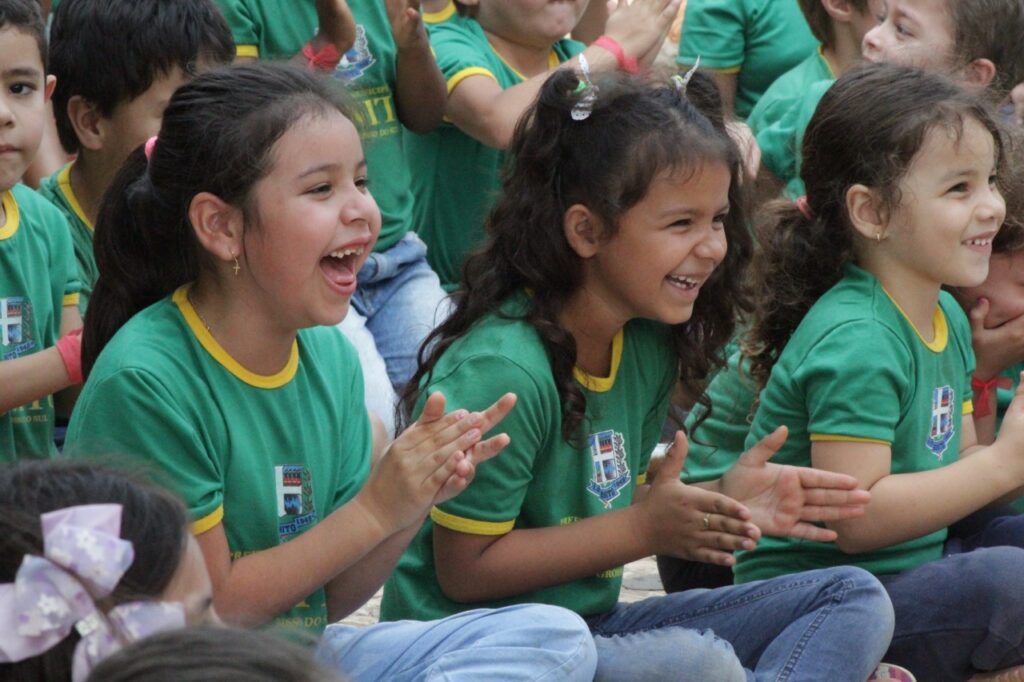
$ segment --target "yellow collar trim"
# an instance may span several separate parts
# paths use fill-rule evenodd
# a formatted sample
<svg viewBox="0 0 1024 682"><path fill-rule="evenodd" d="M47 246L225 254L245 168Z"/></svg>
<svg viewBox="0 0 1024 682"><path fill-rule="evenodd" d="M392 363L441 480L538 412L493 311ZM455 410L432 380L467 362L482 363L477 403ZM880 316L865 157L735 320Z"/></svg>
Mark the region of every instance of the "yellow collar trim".
<svg viewBox="0 0 1024 682"><path fill-rule="evenodd" d="M12 191L9 190L2 195L2 203L5 214L5 223L0 229L0 240L5 240L10 238L17 232L20 222L20 212Z"/></svg>
<svg viewBox="0 0 1024 682"><path fill-rule="evenodd" d="M823 51L824 47L820 44L817 49L817 54L820 59L825 66L828 72L833 79L836 79L837 77L828 61L825 57Z"/></svg>
<svg viewBox="0 0 1024 682"><path fill-rule="evenodd" d="M72 188L70 180L70 171L74 161L66 165L59 173L57 179L58 188L63 195L75 214L92 233L95 229L93 224L85 214Z"/></svg>
<svg viewBox="0 0 1024 682"><path fill-rule="evenodd" d="M281 387L291 381L297 371L299 358L297 341L293 342L291 354L284 368L274 375L261 375L250 371L237 362L216 340L206 328L188 298L188 294L191 284L180 286L174 293L172 299L182 314L194 335L204 349L220 364L238 379L256 388L272 389Z"/></svg>
<svg viewBox="0 0 1024 682"><path fill-rule="evenodd" d="M611 365L609 377L594 377L578 367L574 367L574 377L584 388L592 392L606 392L611 390L614 384L621 361L624 333L624 329L620 329L613 338Z"/></svg>
<svg viewBox="0 0 1024 682"><path fill-rule="evenodd" d="M489 43L492 51L504 65L508 68L521 80L525 81L529 79L514 67ZM557 54L554 49L551 49L548 56L548 68L551 69L558 67L560 64Z"/></svg>
<svg viewBox="0 0 1024 682"><path fill-rule="evenodd" d="M430 24L437 24L445 21L455 14L457 10L455 4L450 0L446 6L441 11L429 13L423 13L422 18L425 23Z"/></svg>
<svg viewBox="0 0 1024 682"><path fill-rule="evenodd" d="M943 352L946 348L948 341L948 325L944 314L941 309L941 306L937 305L933 314L933 325L934 337L931 342L927 341L895 299L883 286L882 289L892 303L913 329L924 345L931 351L936 353Z"/></svg>

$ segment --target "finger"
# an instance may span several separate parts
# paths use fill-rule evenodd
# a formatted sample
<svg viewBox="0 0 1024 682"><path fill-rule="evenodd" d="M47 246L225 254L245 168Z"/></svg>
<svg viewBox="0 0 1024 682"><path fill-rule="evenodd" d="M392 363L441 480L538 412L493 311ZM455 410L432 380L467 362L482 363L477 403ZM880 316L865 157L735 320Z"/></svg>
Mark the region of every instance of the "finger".
<svg viewBox="0 0 1024 682"><path fill-rule="evenodd" d="M741 520L718 514L709 514L706 532L719 533L723 533L733 536L745 539L751 539L755 540L760 538L760 529L754 524ZM703 525L703 518L700 523Z"/></svg>
<svg viewBox="0 0 1024 682"><path fill-rule="evenodd" d="M866 507L862 505L828 506L806 505L801 510L799 516L802 521L812 522L833 521L841 520L863 516L866 512Z"/></svg>
<svg viewBox="0 0 1024 682"><path fill-rule="evenodd" d="M990 306L988 299L984 297L980 297L972 307L969 313L970 320L972 329L976 332L981 331L985 329L984 322L988 314Z"/></svg>
<svg viewBox="0 0 1024 682"><path fill-rule="evenodd" d="M735 556L729 552L725 552L711 548L702 547L693 552L689 553L695 560L705 563L722 566L731 566L735 564ZM681 558L689 558L685 556Z"/></svg>
<svg viewBox="0 0 1024 682"><path fill-rule="evenodd" d="M869 491L859 489L851 490L841 490L830 488L815 487L804 490L804 504L811 506L865 506L870 502L871 496Z"/></svg>
<svg viewBox="0 0 1024 682"><path fill-rule="evenodd" d="M432 491L439 491L450 477L455 474L458 463L465 458L465 453L458 451L453 453L439 466L427 475L423 480L424 485L427 485Z"/></svg>
<svg viewBox="0 0 1024 682"><path fill-rule="evenodd" d="M700 534L699 541L703 546L718 550L731 552L744 550L750 551L756 548L756 544L755 540L745 535L736 535L728 533L705 532Z"/></svg>
<svg viewBox="0 0 1024 682"><path fill-rule="evenodd" d="M814 488L833 489L851 491L857 488L858 482L855 477L846 474L808 467L796 467L802 487L806 490ZM868 494L870 500L870 492L861 491Z"/></svg>
<svg viewBox="0 0 1024 682"><path fill-rule="evenodd" d="M421 414L417 421L417 424L424 424L436 421L444 417L445 397L440 391L436 391L428 396Z"/></svg>
<svg viewBox="0 0 1024 682"><path fill-rule="evenodd" d="M482 413L481 431L487 433L504 419L514 407L517 401L517 396L513 393L506 393Z"/></svg>
<svg viewBox="0 0 1024 682"><path fill-rule="evenodd" d="M788 428L785 426L779 426L775 431L761 439L756 445L746 452L740 457L740 461L746 465L759 466L765 464L782 446L785 442L788 436Z"/></svg>
<svg viewBox="0 0 1024 682"><path fill-rule="evenodd" d="M688 451L688 440L683 430L678 430L672 444L666 453L664 460L658 470L658 474L653 485L663 485L673 481L679 481Z"/></svg>
<svg viewBox="0 0 1024 682"><path fill-rule="evenodd" d="M471 429L479 426L480 416L463 409L458 409L431 421L423 421L423 414L412 426L397 437L395 442L402 449L407 451L425 447L429 449L437 449L456 439L462 434Z"/></svg>
<svg viewBox="0 0 1024 682"><path fill-rule="evenodd" d="M832 542L836 540L838 535L835 531L808 523L796 523L789 533L790 537L818 542Z"/></svg>
<svg viewBox="0 0 1024 682"><path fill-rule="evenodd" d="M684 486L687 495L695 508L702 512L720 515L745 521L749 520L751 515L748 509L741 503L725 495L705 490L695 486Z"/></svg>
<svg viewBox="0 0 1024 682"><path fill-rule="evenodd" d="M499 453L510 443L511 439L507 433L502 433L477 443L470 450L470 455L474 463L479 463L487 460L493 457Z"/></svg>

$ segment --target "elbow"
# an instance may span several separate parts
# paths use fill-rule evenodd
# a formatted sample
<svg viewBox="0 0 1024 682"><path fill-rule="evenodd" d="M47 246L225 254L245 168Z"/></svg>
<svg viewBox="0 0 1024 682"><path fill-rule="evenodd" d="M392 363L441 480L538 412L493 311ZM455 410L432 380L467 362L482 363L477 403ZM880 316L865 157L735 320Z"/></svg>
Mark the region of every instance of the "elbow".
<svg viewBox="0 0 1024 682"><path fill-rule="evenodd" d="M459 575L451 575L445 571L438 571L437 576L439 585L445 597L458 604L470 604L482 601L488 598L488 596L475 587L480 582L469 577L463 572Z"/></svg>
<svg viewBox="0 0 1024 682"><path fill-rule="evenodd" d="M840 532L835 542L840 551L847 555L857 555L877 549L882 545L872 542L867 538L858 536L856 533L844 532Z"/></svg>

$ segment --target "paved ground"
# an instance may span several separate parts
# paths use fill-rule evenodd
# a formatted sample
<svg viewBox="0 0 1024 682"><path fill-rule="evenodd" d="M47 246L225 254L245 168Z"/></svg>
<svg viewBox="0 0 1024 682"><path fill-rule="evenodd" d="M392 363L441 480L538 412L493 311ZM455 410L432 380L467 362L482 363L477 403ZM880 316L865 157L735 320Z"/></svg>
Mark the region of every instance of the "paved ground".
<svg viewBox="0 0 1024 682"><path fill-rule="evenodd" d="M633 563L626 566L623 580L623 587L620 598L623 601L633 602L657 594L663 594L655 560L651 557ZM378 622L381 592L378 592L360 609L342 622L354 625L366 625Z"/></svg>

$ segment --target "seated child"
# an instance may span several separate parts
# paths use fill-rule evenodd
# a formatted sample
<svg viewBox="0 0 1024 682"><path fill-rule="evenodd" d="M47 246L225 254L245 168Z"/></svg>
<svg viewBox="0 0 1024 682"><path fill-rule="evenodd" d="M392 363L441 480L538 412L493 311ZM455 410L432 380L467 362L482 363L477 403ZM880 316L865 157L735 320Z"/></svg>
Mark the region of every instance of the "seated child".
<svg viewBox="0 0 1024 682"><path fill-rule="evenodd" d="M887 588L896 610L896 630L886 659L907 667L923 680L965 679L975 673L1009 669L1024 672L1024 595L1019 588L1020 567L1024 564L1024 516L999 517L970 536L951 541L946 528L978 509L1018 497L1024 487L1024 397L1019 389L994 445L978 445L974 430L971 380L976 366L967 316L943 288L981 285L988 274L992 245L1005 219L1005 204L996 183L1006 164L999 127L986 103L942 77L904 67L870 64L842 76L823 98L806 132L802 176L809 191L804 201L779 207L761 242L753 276L758 295L747 348L760 400L746 444L754 444L781 422L791 429L775 460L853 476L873 494L865 515L827 524L839 534L836 544L768 537L757 550L737 554L736 582L758 581L813 568L851 564L873 571Z"/></svg>
<svg viewBox="0 0 1024 682"><path fill-rule="evenodd" d="M448 291L458 288L465 256L483 242L484 221L500 187L500 171L513 129L545 80L563 63L576 63L575 56L582 53L593 71L616 69L636 70L654 60L679 0L638 0L630 5L621 2L608 19L604 36L589 47L564 38L576 24L588 3L581 0L545 4L542 11L523 3L510 3L497 0L475 0L457 3L460 15L430 27L430 41L449 90L445 123L430 135L407 138L413 190L416 198L413 223L429 247L428 258Z"/></svg>
<svg viewBox="0 0 1024 682"><path fill-rule="evenodd" d="M731 549L752 548L762 532L829 540L832 535L812 522L861 514L867 498L844 477L803 477L807 472L766 463L785 437L784 428L757 445L728 474L704 487L682 485L677 477L687 446L681 434L653 484L645 485L648 460L666 414L670 391L680 378L685 390L697 390L732 332L735 308L743 299L740 275L752 250L737 180L741 172L739 153L722 126L716 126L674 86L657 88L611 76L593 82L564 69L549 79L514 137L504 193L490 217L487 247L467 261L465 288L454 313L431 338L432 349L407 397L417 414L429 407L429 392L441 390L463 409L477 410L505 390L515 390L520 402L502 425L512 440L501 456L480 465L474 485L456 500L438 505L385 586L381 619L431 618L476 608L538 601L563 605L585 617L596 640L599 679L678 680L819 679L826 669L831 679L864 682L887 645L887 607L876 582L858 569L838 568L781 581L656 597L634 604L618 604L623 564L659 551L721 564L732 563ZM699 73L689 90L714 88Z"/></svg>
<svg viewBox="0 0 1024 682"><path fill-rule="evenodd" d="M159 136L131 154L102 205L95 239L100 273L87 322L83 360L88 379L68 431L71 457L119 453L153 466L185 501L209 571L218 613L228 622L254 626L274 621L320 634L327 628L330 648L356 679L411 678L445 657L456 671L475 664L482 677L495 670L536 677L554 670L572 680L593 675L594 653L578 616L547 606L473 613L457 619L362 629L330 625L358 608L379 588L432 505L460 493L473 478L474 466L501 451L508 436L482 437L512 409L516 397L507 395L483 412L444 411L444 395L433 395L420 419L397 438L371 467L372 438L355 351L333 327L345 314L382 222L369 188L365 158L346 97L327 79L299 68L280 65L240 65L204 73L177 91L166 108ZM388 657L374 655L381 641L388 646Z"/></svg>
<svg viewBox="0 0 1024 682"><path fill-rule="evenodd" d="M77 159L42 181L40 192L63 212L69 224L82 288L78 306L84 315L98 274L93 249L93 233L101 198L129 153L158 131L162 113L173 91L204 68L229 62L232 56L231 38L223 19L210 0L64 0L55 11L50 31L50 63L57 82L53 97L57 129L63 148Z"/></svg>
<svg viewBox="0 0 1024 682"><path fill-rule="evenodd" d="M677 61L685 71L700 59L700 65L712 75L722 94L726 116L746 120L764 93L775 80L813 54L817 43L795 0L688 0L683 22Z"/></svg>
<svg viewBox="0 0 1024 682"><path fill-rule="evenodd" d="M3 128L0 151L0 387L0 462L9 462L19 457L46 457L57 454L54 443L55 393L81 382L80 339L81 318L77 309L80 286L68 226L59 211L19 182L39 146L46 115L46 106L54 87L53 77L46 75L46 41L43 21L35 0L0 0L0 70L5 80L0 99L0 122Z"/></svg>

